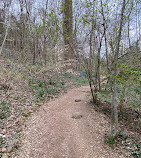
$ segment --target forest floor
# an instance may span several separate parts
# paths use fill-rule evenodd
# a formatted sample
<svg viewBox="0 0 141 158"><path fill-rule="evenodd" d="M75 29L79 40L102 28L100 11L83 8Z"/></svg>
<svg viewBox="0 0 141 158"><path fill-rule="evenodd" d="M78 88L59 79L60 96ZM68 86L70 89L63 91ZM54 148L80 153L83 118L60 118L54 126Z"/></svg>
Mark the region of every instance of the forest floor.
<svg viewBox="0 0 141 158"><path fill-rule="evenodd" d="M0 58L0 158L68 158L93 158L98 157L102 158L125 157L132 157L127 150L131 150L132 154L138 155L134 157L140 157L140 146L133 137L132 141L132 135L138 139L140 135L139 133L132 131L129 133L126 128L132 121L126 121L126 124L120 123L120 129L122 126L122 135L118 138L118 142L112 139L107 140L107 134L110 129L109 107L107 103L108 102L102 103L103 95L101 95L100 104L98 105L94 105L90 103L91 97L90 90L88 86L88 80L77 72L68 72L60 73L57 68L51 67L44 67L40 65L32 65L28 63L21 63L8 59ZM131 117L131 113L127 115L135 121L131 123L136 127L136 123L137 117Z"/></svg>
<svg viewBox="0 0 141 158"><path fill-rule="evenodd" d="M23 132L22 141L23 146L19 152L18 158L79 158L121 158L126 157L118 150L114 150L107 146L104 142L104 134L106 130L109 130L109 120L107 116L101 113L95 111L88 103L90 98L89 87L87 86L82 86L82 87L71 89L67 93L62 95L58 98L54 99L40 107L37 112L34 113L29 119Z"/></svg>

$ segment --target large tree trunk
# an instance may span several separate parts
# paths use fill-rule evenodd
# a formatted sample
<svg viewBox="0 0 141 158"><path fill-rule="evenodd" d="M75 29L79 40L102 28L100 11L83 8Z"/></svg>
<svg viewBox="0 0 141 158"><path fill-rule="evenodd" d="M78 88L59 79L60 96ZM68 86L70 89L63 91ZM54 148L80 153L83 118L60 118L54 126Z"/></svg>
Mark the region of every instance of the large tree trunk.
<svg viewBox="0 0 141 158"><path fill-rule="evenodd" d="M74 58L73 43L73 19L72 4L72 0L64 0L63 9L63 33L65 48L64 54L64 58L65 60L72 59Z"/></svg>

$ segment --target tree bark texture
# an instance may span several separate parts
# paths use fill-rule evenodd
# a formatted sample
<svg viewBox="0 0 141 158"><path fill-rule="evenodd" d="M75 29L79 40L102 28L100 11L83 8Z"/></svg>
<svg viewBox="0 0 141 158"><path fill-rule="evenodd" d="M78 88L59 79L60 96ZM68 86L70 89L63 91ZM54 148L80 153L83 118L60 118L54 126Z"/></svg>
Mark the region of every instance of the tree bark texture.
<svg viewBox="0 0 141 158"><path fill-rule="evenodd" d="M74 58L73 43L73 17L72 4L72 0L64 0L63 5L63 33L65 48L64 54L64 58L65 60L72 59Z"/></svg>
<svg viewBox="0 0 141 158"><path fill-rule="evenodd" d="M114 57L114 71L113 86L113 97L112 108L111 123L111 133L114 137L115 136L118 134L118 113L117 106L118 108L117 97L117 92L116 88L117 78L116 79L117 73L117 64L119 52L120 43L121 39L121 34L123 26L124 13L125 9L125 4L126 6L125 1L127 0L123 0L122 8L121 13L120 26L118 34L117 43L116 49Z"/></svg>

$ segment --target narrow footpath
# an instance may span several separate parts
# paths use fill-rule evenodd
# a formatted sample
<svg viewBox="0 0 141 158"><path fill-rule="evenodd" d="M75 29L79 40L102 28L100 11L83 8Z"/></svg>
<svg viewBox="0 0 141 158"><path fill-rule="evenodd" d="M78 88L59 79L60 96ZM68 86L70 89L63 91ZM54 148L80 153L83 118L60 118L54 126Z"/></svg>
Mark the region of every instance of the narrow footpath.
<svg viewBox="0 0 141 158"><path fill-rule="evenodd" d="M89 87L87 86L81 87L69 90L67 93L51 101L40 107L38 111L34 113L28 121L25 129L23 132L24 135L22 144L23 146L19 154L18 158L124 158L124 156L118 151L113 150L104 143L104 135L105 131L109 128L108 118L104 115L95 111L89 104L88 106L89 95L88 97ZM81 115L78 119L75 115Z"/></svg>

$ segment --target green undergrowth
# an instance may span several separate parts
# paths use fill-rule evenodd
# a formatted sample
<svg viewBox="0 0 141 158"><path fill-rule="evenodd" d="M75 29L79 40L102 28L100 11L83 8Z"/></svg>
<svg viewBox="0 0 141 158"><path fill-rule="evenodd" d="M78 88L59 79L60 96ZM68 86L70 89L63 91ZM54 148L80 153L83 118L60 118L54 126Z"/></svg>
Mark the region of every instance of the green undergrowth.
<svg viewBox="0 0 141 158"><path fill-rule="evenodd" d="M57 69L48 67L44 67L40 65L32 65L29 63L21 63L15 62L9 59L4 59L0 65L0 157L7 152L1 152L2 148L7 148L9 143L13 137L13 136L22 131L22 126L33 113L46 101L66 92L68 89L82 85L88 84L87 80L83 76L79 75L78 76L70 73L61 72L60 74ZM13 156L14 151L18 149L12 149L12 153L7 153Z"/></svg>
<svg viewBox="0 0 141 158"><path fill-rule="evenodd" d="M132 86L132 85L125 89L125 92L123 86L119 84L118 83L116 88L117 90L117 99L118 103L120 103L122 99L123 99L124 99L124 102L129 105L127 106L133 109L137 109L135 110L141 111L141 105L140 107L141 103L140 99L141 91L141 87L137 86ZM102 90L97 92L98 98L103 102L107 102L112 103L112 92L110 88L110 87L109 83L108 85L106 84L102 84ZM124 97L125 98L123 98L122 98L123 94L122 94L123 92L124 91Z"/></svg>
<svg viewBox="0 0 141 158"><path fill-rule="evenodd" d="M124 88L122 84L117 84L117 88L116 86L117 91L118 111L119 124L121 131L119 135L115 137L110 136L110 135L105 138L108 145L112 148L113 148L119 145L121 146L130 152L133 157L139 158L141 155L141 144L140 139L141 119L141 103L140 101L141 87L137 85L131 85L127 88ZM91 103L96 111L101 112L105 114L110 118L111 114L112 95L112 91L109 84L102 84L102 88L101 91L97 91L98 103L97 105L93 105L92 100ZM129 134L131 131L132 135ZM123 131L127 130L127 132Z"/></svg>
<svg viewBox="0 0 141 158"><path fill-rule="evenodd" d="M5 119L9 117L10 117L10 105L8 104L4 101L3 100L0 104L0 110L1 108L0 113L0 119Z"/></svg>
<svg viewBox="0 0 141 158"><path fill-rule="evenodd" d="M122 146L122 147L125 151L126 153L126 151L130 153L130 156L132 156L136 158L140 158L141 154L141 143L139 142L138 141L138 140L131 136L126 133L128 132L123 131L121 132L116 136L112 136L108 135L105 136L105 141L113 150L116 147L120 146L118 145Z"/></svg>
<svg viewBox="0 0 141 158"><path fill-rule="evenodd" d="M33 93L36 97L37 99L44 100L46 96L47 97L49 98L52 97L54 95L56 95L60 93L61 91L61 89L65 89L65 83L63 81L59 81L52 79L51 79L48 81L43 81L35 79L32 79L28 81L29 85L30 86Z"/></svg>
<svg viewBox="0 0 141 158"><path fill-rule="evenodd" d="M125 120L123 121L120 117L119 119L119 124L121 131L119 135L115 137L111 136L110 135L105 137L106 142L113 150L116 147L120 146L121 147L125 150L122 150L131 154L129 155L131 155L136 158L140 158L141 154L141 150L140 133L140 124L139 126L136 122L132 121L130 121L136 118L136 117L131 116L131 119L130 116L130 115L126 113L126 115L130 120L126 121ZM96 110L100 112L102 112L110 117L110 113L111 113L109 108L107 107L102 108L104 107L97 108L95 107ZM119 117L124 116L125 114L125 112L123 115L119 114ZM132 135L131 135L127 133L130 133L131 131ZM124 132L124 130L127 130L127 132Z"/></svg>
<svg viewBox="0 0 141 158"><path fill-rule="evenodd" d="M28 83L33 93L36 97L38 101L43 101L46 97L46 99L51 98L54 96L59 95L59 94L64 92L68 89L74 86L78 86L87 84L88 83L87 79L80 77L75 76L69 73L66 73L61 76L59 77L54 76L48 80L46 80L32 79L29 80Z"/></svg>
<svg viewBox="0 0 141 158"><path fill-rule="evenodd" d="M87 85L88 83L88 79L80 74L80 76L76 76L70 73L65 73L64 72L63 77L66 82L69 82L73 84L71 85L79 85L77 86L82 85Z"/></svg>

